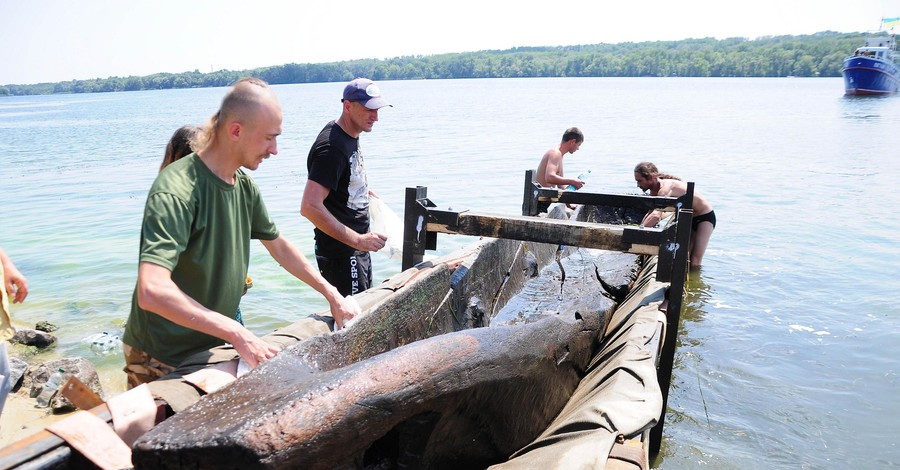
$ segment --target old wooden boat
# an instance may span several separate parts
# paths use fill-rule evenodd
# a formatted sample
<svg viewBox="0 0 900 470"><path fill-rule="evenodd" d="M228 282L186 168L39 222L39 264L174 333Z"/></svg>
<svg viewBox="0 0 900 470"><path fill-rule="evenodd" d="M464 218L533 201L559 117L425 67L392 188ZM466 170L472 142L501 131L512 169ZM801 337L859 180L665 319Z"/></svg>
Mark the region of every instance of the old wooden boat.
<svg viewBox="0 0 900 470"><path fill-rule="evenodd" d="M689 235L690 208L668 228L651 232L595 222L610 217L610 210L584 205L570 221L564 205L556 205L543 217L526 215L552 203L596 199L587 193L531 191L527 175L523 218L513 218L435 211L421 188L408 190L404 255L416 263L356 299L366 313L352 327L332 334L325 318L314 315L264 337L284 348L278 356L222 388L197 378L196 371L237 370L234 350L223 347L190 358L173 375L148 385L158 404L172 415L135 439L129 456L135 468L538 468L649 468L649 458L658 447L671 367L671 355L677 321L687 257L672 237ZM51 436L0 451L0 464L5 468L50 468L82 462L72 443ZM491 235L456 253L426 262L415 261L439 232ZM641 199L637 208L671 206L675 201ZM609 195L599 199L616 207L624 201ZM659 309L667 300L669 318Z"/></svg>

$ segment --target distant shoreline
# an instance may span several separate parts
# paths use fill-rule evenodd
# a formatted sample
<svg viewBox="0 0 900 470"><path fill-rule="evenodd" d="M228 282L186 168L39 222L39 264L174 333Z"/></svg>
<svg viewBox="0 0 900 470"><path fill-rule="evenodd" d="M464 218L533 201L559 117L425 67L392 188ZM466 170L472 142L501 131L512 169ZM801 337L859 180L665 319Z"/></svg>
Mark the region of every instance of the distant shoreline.
<svg viewBox="0 0 900 470"><path fill-rule="evenodd" d="M158 73L145 76L111 77L49 83L0 85L0 96L17 96L218 87L228 86L244 76L256 76L272 84L344 82L361 75L380 81L398 80L490 78L593 77L840 77L842 60L856 48L862 37L872 33L842 33L827 31L810 35L790 36L769 36L755 39L739 38L717 39L711 38L629 43L544 47L519 47L510 49L420 56L407 56L388 59L368 59L316 64L285 64L239 71L222 70L206 73L197 70L180 73Z"/></svg>

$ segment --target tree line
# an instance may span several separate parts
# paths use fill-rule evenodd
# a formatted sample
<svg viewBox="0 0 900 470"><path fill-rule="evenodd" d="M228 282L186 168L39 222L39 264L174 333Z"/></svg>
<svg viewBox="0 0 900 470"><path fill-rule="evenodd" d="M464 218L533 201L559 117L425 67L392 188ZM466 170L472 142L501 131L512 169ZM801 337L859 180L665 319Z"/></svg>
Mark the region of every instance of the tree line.
<svg viewBox="0 0 900 470"><path fill-rule="evenodd" d="M228 86L244 76L256 76L272 84L315 83L348 81L360 76L378 80L559 77L840 77L842 60L863 43L865 33L839 33L830 31L800 36L773 36L754 39L732 38L719 40L712 38L627 43L547 47L520 47L509 49L421 56L406 56L388 59L367 59L315 64L287 64L240 71L221 70L213 72L160 73L144 76L115 77L24 85L0 85L0 95L20 95L107 92Z"/></svg>

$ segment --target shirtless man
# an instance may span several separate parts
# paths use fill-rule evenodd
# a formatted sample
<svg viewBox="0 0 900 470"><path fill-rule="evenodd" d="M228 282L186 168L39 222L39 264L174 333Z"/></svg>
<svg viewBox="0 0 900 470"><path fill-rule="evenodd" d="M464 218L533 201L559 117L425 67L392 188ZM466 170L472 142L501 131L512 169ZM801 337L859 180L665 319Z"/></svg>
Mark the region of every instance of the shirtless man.
<svg viewBox="0 0 900 470"><path fill-rule="evenodd" d="M561 143L556 147L550 149L544 154L536 171L536 180L542 187L557 187L562 188L571 185L579 190L585 183L577 178L564 178L563 161L564 156L568 153L575 153L580 147L584 139L583 133L577 127L573 127L566 130L562 137Z"/></svg>
<svg viewBox="0 0 900 470"><path fill-rule="evenodd" d="M692 207L693 211L692 224L692 234L689 248L691 269L700 268L703 257L716 224L716 218L712 206L696 189L693 194ZM683 196L687 191L687 184L676 177L665 174L660 174L656 166L649 162L641 162L634 168L634 177L638 187L643 191L650 191L651 196L676 197ZM651 227L657 225L662 215L660 211L655 210L648 213L642 221L642 225Z"/></svg>

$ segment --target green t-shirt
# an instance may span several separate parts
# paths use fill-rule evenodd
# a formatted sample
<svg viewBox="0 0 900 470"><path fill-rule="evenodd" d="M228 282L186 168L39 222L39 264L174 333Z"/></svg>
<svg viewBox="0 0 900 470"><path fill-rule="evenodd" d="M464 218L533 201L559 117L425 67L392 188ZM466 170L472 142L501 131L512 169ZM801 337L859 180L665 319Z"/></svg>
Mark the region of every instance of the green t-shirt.
<svg viewBox="0 0 900 470"><path fill-rule="evenodd" d="M251 239L274 240L279 234L262 201L259 189L250 177L240 170L235 173L235 185L227 184L211 171L195 153L172 163L158 175L148 195L141 234L140 262L149 262L171 270L173 282L186 294L207 308L233 319L239 305L249 265L249 247ZM221 339L178 325L152 312L140 309L134 291L131 311L123 337L124 342L171 366L177 366L186 356L224 344Z"/></svg>

